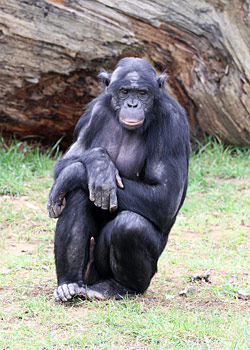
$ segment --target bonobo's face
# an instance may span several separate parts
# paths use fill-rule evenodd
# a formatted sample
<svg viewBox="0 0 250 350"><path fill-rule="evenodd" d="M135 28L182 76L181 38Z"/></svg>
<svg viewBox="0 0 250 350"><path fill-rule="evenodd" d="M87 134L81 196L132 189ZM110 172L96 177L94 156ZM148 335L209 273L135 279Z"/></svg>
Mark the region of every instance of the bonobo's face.
<svg viewBox="0 0 250 350"><path fill-rule="evenodd" d="M139 74L135 71L128 73L125 77L124 82L118 87L112 91L112 98L111 102L114 109L118 112L118 116L119 120L123 127L129 130L133 130L138 128L144 124L146 113L152 109L154 97L147 87L140 83L140 78Z"/></svg>
<svg viewBox="0 0 250 350"><path fill-rule="evenodd" d="M146 60L135 58L125 58L119 62L114 72L110 74L104 71L100 75L107 87L107 91L112 95L111 104L116 113L119 121L123 127L129 130L135 130L141 128L144 124L144 126L150 122L149 118L154 106L154 99L159 90L164 84L160 85L159 79L153 67Z"/></svg>

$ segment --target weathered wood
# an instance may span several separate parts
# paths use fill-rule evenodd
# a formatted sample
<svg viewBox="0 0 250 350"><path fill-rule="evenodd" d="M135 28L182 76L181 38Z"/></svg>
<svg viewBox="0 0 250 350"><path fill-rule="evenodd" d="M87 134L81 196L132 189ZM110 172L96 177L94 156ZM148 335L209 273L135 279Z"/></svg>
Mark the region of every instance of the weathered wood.
<svg viewBox="0 0 250 350"><path fill-rule="evenodd" d="M167 84L170 91L188 111L192 135L197 135L202 131L221 134L228 141L234 144L250 145L250 108L249 95L250 65L249 0L184 0L124 1L36 0L1 0L0 5L0 127L21 135L42 135L49 141L54 141L64 135L64 144L71 142L73 129L87 102L100 92L99 82L96 77L100 66L110 70L122 56L139 56L147 59L160 71L167 69L169 79Z"/></svg>

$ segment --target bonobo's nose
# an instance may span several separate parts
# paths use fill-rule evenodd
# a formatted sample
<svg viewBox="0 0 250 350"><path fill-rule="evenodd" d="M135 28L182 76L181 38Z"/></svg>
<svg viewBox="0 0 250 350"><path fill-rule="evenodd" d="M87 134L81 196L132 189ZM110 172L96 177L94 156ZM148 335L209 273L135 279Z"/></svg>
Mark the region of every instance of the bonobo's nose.
<svg viewBox="0 0 250 350"><path fill-rule="evenodd" d="M133 101L132 99L127 102L127 107L131 108L135 108L138 107L138 101L134 100Z"/></svg>

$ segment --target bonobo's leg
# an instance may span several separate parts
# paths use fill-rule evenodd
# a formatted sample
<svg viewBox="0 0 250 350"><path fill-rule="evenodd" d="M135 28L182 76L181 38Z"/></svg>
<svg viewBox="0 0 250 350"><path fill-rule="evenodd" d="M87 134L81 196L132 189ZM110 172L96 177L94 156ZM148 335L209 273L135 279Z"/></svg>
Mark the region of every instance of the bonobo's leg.
<svg viewBox="0 0 250 350"><path fill-rule="evenodd" d="M85 282L83 277L84 271L87 265L89 252L89 245L90 237L96 235L97 229L93 215L93 204L89 201L88 196L83 190L79 189L69 193L66 197L66 206L58 220L55 235L55 260L58 283L58 287L55 291L55 299L65 301L72 298L72 295L83 293L82 287Z"/></svg>
<svg viewBox="0 0 250 350"><path fill-rule="evenodd" d="M106 298L114 296L118 298L127 294L129 295L139 293L143 293L148 287L153 276L157 270L157 262L160 254L162 241L160 233L157 230L147 219L135 213L128 211L123 211L117 215L115 219L107 224L97 238L95 253L95 261L97 269L100 275L104 277L104 281L93 284L87 288L87 294L89 297Z"/></svg>

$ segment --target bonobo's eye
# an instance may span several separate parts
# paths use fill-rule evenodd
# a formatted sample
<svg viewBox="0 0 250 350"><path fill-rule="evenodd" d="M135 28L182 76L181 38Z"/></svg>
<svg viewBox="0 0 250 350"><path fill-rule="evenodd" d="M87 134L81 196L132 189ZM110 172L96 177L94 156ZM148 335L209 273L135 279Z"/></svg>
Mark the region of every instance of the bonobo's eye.
<svg viewBox="0 0 250 350"><path fill-rule="evenodd" d="M140 99L144 99L147 98L148 94L148 91L143 89L142 90L138 90L138 96Z"/></svg>
<svg viewBox="0 0 250 350"><path fill-rule="evenodd" d="M129 92L129 90L124 88L121 88L120 91L120 97L124 97L123 98L127 97L127 96Z"/></svg>

